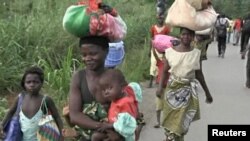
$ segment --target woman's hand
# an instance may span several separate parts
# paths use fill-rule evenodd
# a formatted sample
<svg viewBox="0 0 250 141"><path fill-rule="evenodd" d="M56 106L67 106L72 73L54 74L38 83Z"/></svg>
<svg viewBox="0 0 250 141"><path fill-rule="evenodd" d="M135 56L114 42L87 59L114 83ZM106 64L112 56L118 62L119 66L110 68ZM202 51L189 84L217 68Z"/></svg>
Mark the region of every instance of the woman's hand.
<svg viewBox="0 0 250 141"><path fill-rule="evenodd" d="M211 94L207 94L206 99L206 103L210 104L211 103L213 102L213 98L212 98Z"/></svg>
<svg viewBox="0 0 250 141"><path fill-rule="evenodd" d="M69 106L68 105L64 107L63 108L63 113L62 111L63 115L64 116L69 116Z"/></svg>
<svg viewBox="0 0 250 141"><path fill-rule="evenodd" d="M102 125L97 129L97 131L102 132L103 132L109 129L113 129L113 124L107 123L103 122L105 123L100 124Z"/></svg>

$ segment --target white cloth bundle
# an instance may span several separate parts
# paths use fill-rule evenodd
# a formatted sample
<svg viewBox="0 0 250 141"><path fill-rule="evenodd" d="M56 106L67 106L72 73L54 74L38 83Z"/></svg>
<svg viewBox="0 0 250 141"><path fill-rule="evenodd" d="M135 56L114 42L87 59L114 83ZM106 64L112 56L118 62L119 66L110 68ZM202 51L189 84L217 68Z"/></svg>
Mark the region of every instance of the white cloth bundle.
<svg viewBox="0 0 250 141"><path fill-rule="evenodd" d="M175 0L173 4L171 6L168 11L168 14L165 21L167 25L168 24L169 24L173 26L185 27L195 31L199 31L207 29L213 26L217 18L217 14L211 5L206 9L199 11L198 11L193 7L185 0Z"/></svg>

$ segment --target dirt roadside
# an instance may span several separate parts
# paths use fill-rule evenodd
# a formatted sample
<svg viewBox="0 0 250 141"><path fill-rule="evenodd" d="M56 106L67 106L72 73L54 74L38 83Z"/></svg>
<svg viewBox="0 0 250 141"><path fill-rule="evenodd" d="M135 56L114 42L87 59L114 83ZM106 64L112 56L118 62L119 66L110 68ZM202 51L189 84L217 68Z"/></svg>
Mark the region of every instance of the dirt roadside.
<svg viewBox="0 0 250 141"><path fill-rule="evenodd" d="M155 108L155 94L157 86L155 85L154 84L152 88L147 88L148 84L148 83L146 80L145 82L141 82L140 84L142 88L143 94L143 100L141 104L139 106L140 110L144 115L144 116L146 123L150 121L155 115L156 117Z"/></svg>

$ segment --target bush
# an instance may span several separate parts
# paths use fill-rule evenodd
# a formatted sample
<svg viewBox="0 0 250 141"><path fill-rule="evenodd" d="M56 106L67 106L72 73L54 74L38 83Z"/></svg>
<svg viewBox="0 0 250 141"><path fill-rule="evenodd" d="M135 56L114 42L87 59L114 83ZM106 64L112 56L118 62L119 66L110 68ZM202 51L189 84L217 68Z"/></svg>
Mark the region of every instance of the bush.
<svg viewBox="0 0 250 141"><path fill-rule="evenodd" d="M17 91L21 90L19 84L24 70L32 65L39 65L44 69L46 76L45 85L45 89L53 94L53 96L58 102L62 102L66 101L69 89L69 85L72 73L77 69L83 67L80 61L80 55L78 52L78 39L65 32L62 26L62 19L65 11L68 6L77 2L77 0L73 1L64 0L60 1L50 0L37 1L26 0L22 1L9 2L3 13L0 13L0 17L5 17L0 19L0 50L1 60L4 60L4 63L0 63L0 84L1 82L0 91L12 90L10 91ZM126 39L124 40L126 53L124 63L119 67L125 74L128 80L141 81L146 78L144 74L148 74L150 58L147 56L149 49L149 30L152 24L155 23L155 12L154 1L144 0L139 2L135 0L124 1L108 0L107 2L118 10L121 16L127 24L128 30Z"/></svg>
<svg viewBox="0 0 250 141"><path fill-rule="evenodd" d="M4 98L0 98L0 121L2 121L7 111L8 107L8 103L6 99Z"/></svg>

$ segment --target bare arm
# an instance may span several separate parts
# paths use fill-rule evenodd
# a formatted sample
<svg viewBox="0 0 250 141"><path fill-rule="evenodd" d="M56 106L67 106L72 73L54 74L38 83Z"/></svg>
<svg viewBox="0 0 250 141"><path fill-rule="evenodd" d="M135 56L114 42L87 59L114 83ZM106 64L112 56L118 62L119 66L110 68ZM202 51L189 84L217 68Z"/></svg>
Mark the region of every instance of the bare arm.
<svg viewBox="0 0 250 141"><path fill-rule="evenodd" d="M213 98L212 97L205 81L204 76L202 70L196 70L195 74L196 72L196 78L200 83L205 92L206 98L206 102L208 103L212 103L213 102Z"/></svg>
<svg viewBox="0 0 250 141"><path fill-rule="evenodd" d="M75 125L78 125L79 127L91 129L98 129L101 125L101 123L93 120L87 116L83 113L83 99L80 90L79 72L78 72L74 74L72 80L71 79L70 91L69 102L69 106L70 122Z"/></svg>
<svg viewBox="0 0 250 141"><path fill-rule="evenodd" d="M163 69L162 73L164 73L160 76L162 76L160 80L160 83L158 89L157 87L156 96L158 97L162 97L163 96L164 88L164 83L168 77L169 74L168 71L170 68L168 61L165 59L163 59L164 66Z"/></svg>
<svg viewBox="0 0 250 141"><path fill-rule="evenodd" d="M103 132L110 129L115 129L113 127L113 123L108 123L104 122L101 127L97 129L97 131L102 132Z"/></svg>
<svg viewBox="0 0 250 141"><path fill-rule="evenodd" d="M68 105L64 107L63 108L63 113L62 113L65 120L67 124L71 127L75 126L70 122L69 111L69 106Z"/></svg>

